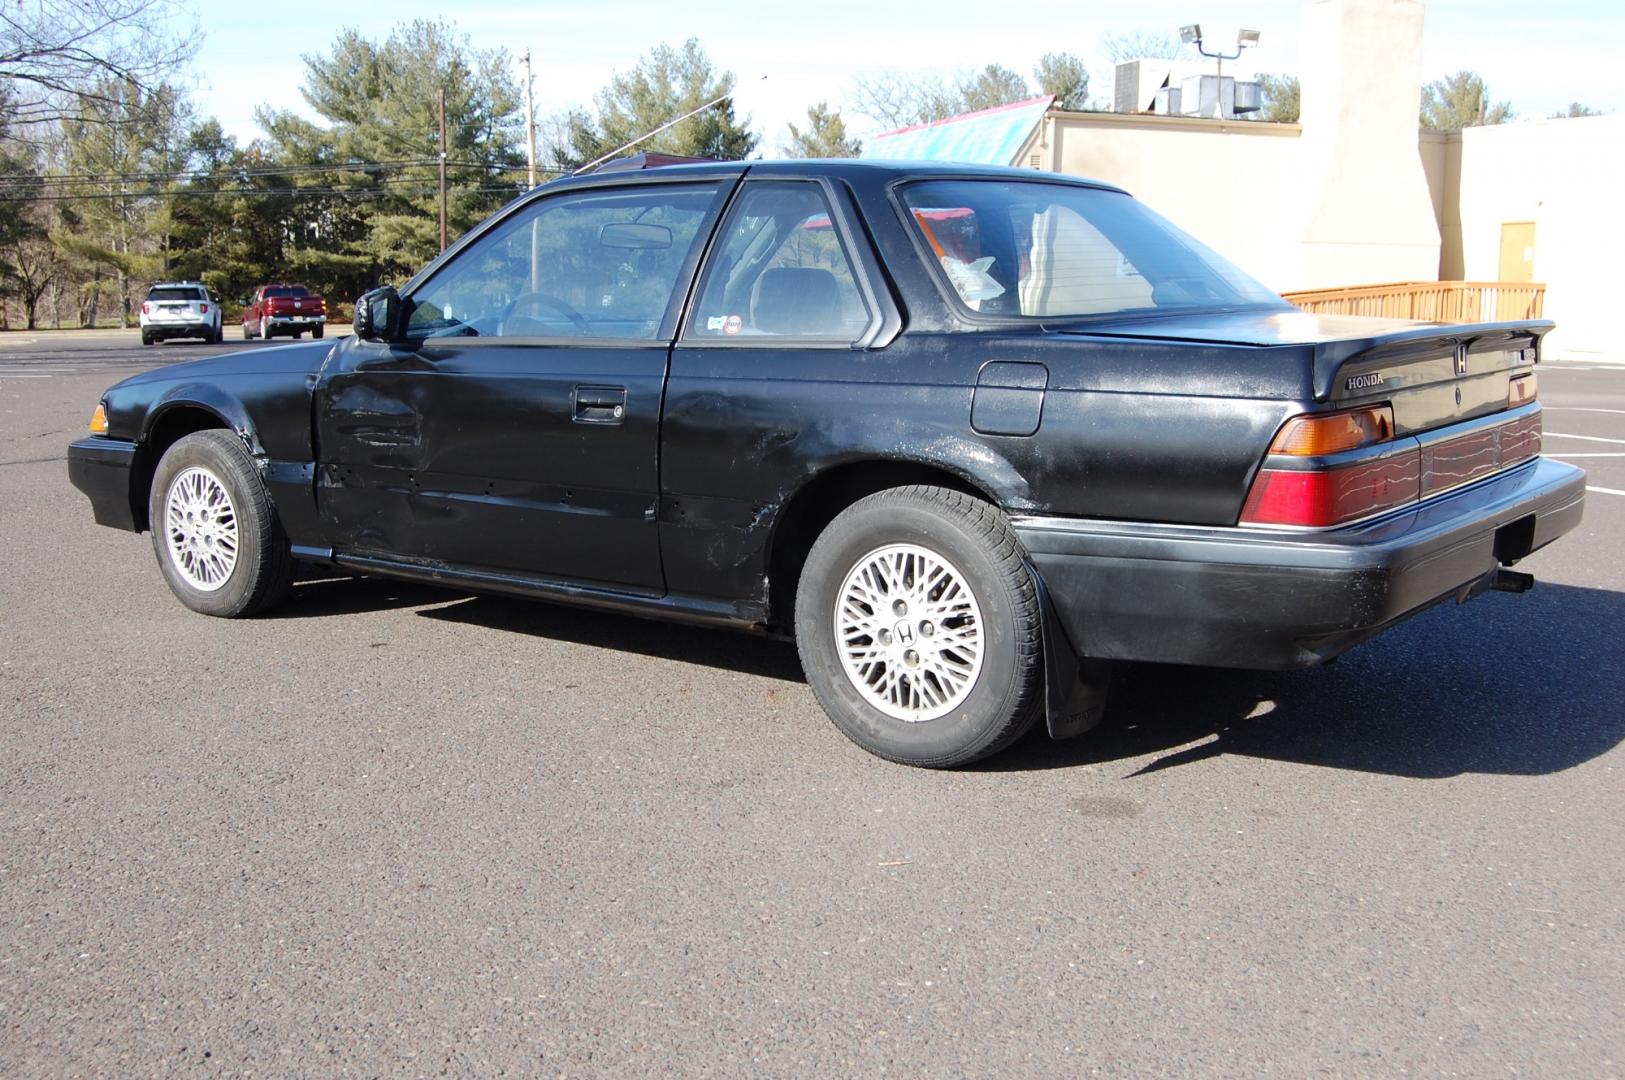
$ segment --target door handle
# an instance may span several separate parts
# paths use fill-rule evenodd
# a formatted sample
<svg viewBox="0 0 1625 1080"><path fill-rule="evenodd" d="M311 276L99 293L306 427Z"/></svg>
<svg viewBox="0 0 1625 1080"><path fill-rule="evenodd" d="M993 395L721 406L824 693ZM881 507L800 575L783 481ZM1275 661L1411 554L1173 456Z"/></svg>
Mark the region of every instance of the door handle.
<svg viewBox="0 0 1625 1080"><path fill-rule="evenodd" d="M620 424L624 420L627 392L625 387L605 386L576 386L573 392L573 421L580 423L607 424Z"/></svg>

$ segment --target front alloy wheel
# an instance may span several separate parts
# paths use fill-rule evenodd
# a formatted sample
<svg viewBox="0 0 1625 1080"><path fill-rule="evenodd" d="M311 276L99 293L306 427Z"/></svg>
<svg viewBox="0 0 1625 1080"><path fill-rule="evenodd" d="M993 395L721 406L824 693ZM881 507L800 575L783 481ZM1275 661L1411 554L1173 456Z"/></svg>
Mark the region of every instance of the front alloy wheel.
<svg viewBox="0 0 1625 1080"><path fill-rule="evenodd" d="M235 432L213 429L187 435L171 446L158 462L150 495L148 516L160 569L174 594L189 608L210 615L235 618L272 607L286 597L291 586L293 562L289 542L251 456Z"/></svg>
<svg viewBox="0 0 1625 1080"><path fill-rule="evenodd" d="M236 565L239 539L235 506L220 479L206 468L193 466L179 473L171 483L165 502L164 532L177 573L192 587L204 592L214 592L226 583Z"/></svg>

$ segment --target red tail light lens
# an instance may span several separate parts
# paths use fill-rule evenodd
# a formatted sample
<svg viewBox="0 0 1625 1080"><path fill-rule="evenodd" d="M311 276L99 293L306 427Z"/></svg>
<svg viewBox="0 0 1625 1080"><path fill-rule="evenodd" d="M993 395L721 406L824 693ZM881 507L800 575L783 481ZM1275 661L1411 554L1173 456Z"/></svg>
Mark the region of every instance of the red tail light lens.
<svg viewBox="0 0 1625 1080"><path fill-rule="evenodd" d="M149 306L147 302L143 302L141 306L141 314L149 314Z"/></svg>
<svg viewBox="0 0 1625 1080"><path fill-rule="evenodd" d="M1421 452L1413 451L1329 470L1294 471L1265 468L1256 476L1240 518L1243 524L1324 527L1352 521L1420 498Z"/></svg>
<svg viewBox="0 0 1625 1080"><path fill-rule="evenodd" d="M201 313L207 314L209 310L209 306L206 302L201 305Z"/></svg>

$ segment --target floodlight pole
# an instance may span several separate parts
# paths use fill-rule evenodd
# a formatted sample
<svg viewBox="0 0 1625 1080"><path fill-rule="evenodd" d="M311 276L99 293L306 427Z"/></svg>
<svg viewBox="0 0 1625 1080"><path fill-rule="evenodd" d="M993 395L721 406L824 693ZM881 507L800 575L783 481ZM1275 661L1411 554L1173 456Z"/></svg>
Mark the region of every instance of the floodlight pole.
<svg viewBox="0 0 1625 1080"><path fill-rule="evenodd" d="M1222 81L1222 65L1225 59L1237 59L1248 45L1243 42L1239 34L1235 51L1231 53L1220 51L1209 52L1204 46L1202 37L1199 32L1194 35L1193 43L1202 56L1216 59L1216 107L1220 118L1224 119L1223 108ZM1255 45L1258 36L1255 31L1244 31L1243 34L1253 34L1253 42Z"/></svg>

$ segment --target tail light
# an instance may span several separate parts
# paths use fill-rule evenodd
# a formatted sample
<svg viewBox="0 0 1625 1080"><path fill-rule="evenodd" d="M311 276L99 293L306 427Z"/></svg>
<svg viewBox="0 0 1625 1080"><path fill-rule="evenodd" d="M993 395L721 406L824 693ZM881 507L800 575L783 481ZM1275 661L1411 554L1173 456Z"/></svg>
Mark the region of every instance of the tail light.
<svg viewBox="0 0 1625 1080"><path fill-rule="evenodd" d="M201 313L207 314L209 310L209 306L206 302L201 305Z"/></svg>
<svg viewBox="0 0 1625 1080"><path fill-rule="evenodd" d="M141 314L149 314L149 306L147 302L143 302L141 306Z"/></svg>
<svg viewBox="0 0 1625 1080"><path fill-rule="evenodd" d="M320 302L320 309L324 316L327 312L327 305L324 297Z"/></svg>
<svg viewBox="0 0 1625 1080"><path fill-rule="evenodd" d="M1286 421L1272 442L1264 466L1255 477L1240 517L1241 524L1328 527L1356 520L1421 498L1421 452L1417 443L1385 454L1381 447L1394 439L1392 408L1382 405L1340 412L1299 416ZM1352 460L1326 460L1359 451Z"/></svg>

